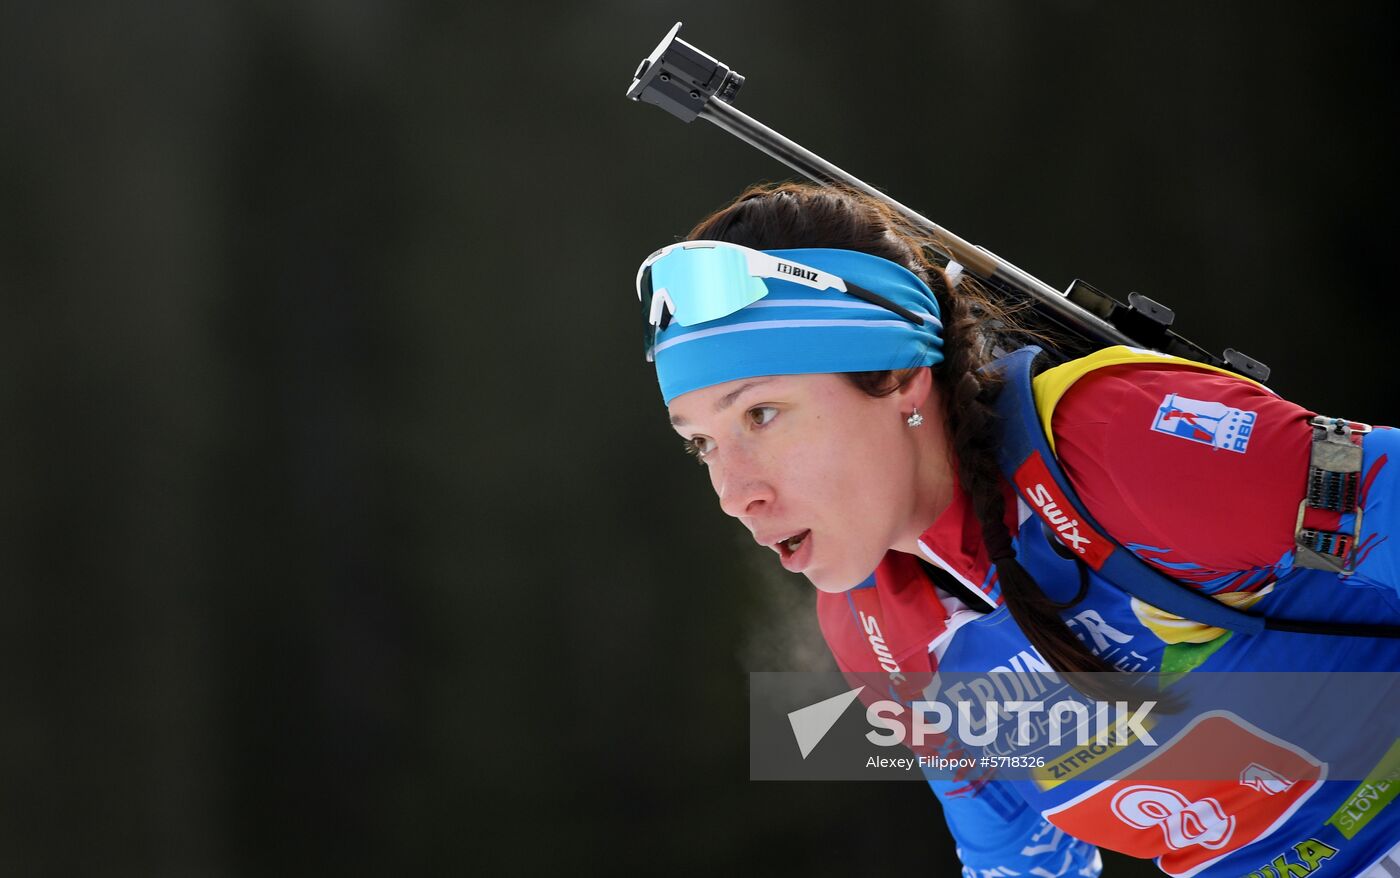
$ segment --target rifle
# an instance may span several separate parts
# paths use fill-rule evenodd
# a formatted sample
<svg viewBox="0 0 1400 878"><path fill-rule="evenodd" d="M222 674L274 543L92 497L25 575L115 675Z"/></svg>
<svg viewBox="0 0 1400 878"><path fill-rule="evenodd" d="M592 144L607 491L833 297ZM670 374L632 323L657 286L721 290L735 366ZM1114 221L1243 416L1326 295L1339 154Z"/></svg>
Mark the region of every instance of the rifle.
<svg viewBox="0 0 1400 878"><path fill-rule="evenodd" d="M678 37L679 21L637 68L626 94L629 98L656 105L687 123L699 116L822 185L839 184L864 193L890 206L927 237L941 264L955 262L1011 302L1028 302L1037 315L1071 337L1070 346L1087 351L1120 344L1149 349L1235 371L1262 383L1269 378L1270 367L1230 347L1219 357L1170 330L1175 311L1134 291L1125 304L1078 278L1063 293L981 246L971 244L903 204L735 108L732 104L745 79L741 74Z"/></svg>

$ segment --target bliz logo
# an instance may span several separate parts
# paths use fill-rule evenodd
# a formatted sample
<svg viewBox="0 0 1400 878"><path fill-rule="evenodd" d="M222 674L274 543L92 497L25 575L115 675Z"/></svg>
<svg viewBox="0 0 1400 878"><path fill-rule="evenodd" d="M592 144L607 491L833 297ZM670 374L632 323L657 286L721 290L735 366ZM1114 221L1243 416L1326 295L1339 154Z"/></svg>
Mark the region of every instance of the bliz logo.
<svg viewBox="0 0 1400 878"><path fill-rule="evenodd" d="M1245 453L1258 413L1232 408L1218 402L1196 400L1169 393L1164 398L1156 413L1151 430L1238 453Z"/></svg>
<svg viewBox="0 0 1400 878"><path fill-rule="evenodd" d="M817 282L817 272L803 269L797 266L780 262L777 266L777 272L792 275L813 282Z"/></svg>

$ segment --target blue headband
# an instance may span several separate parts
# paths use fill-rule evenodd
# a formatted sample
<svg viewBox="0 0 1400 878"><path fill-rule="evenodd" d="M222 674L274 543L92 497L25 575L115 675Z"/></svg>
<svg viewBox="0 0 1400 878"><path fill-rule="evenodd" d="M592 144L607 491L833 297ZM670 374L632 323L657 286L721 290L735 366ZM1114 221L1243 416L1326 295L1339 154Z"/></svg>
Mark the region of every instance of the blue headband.
<svg viewBox="0 0 1400 878"><path fill-rule="evenodd" d="M726 317L687 328L674 321L656 336L655 359L659 384L666 404L687 392L728 381L759 376L892 370L936 364L943 361L940 312L929 287L908 269L889 260L853 250L806 248L763 252L828 272L887 298L922 317L923 326L911 322L886 309L834 290L818 292L791 282L766 278L767 296Z"/></svg>

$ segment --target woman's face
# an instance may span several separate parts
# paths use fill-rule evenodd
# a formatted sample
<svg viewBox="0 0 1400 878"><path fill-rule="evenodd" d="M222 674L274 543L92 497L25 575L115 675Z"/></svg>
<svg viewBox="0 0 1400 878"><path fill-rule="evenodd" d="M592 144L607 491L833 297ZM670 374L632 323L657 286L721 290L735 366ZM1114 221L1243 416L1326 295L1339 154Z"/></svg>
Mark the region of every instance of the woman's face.
<svg viewBox="0 0 1400 878"><path fill-rule="evenodd" d="M774 549L786 570L803 573L820 590L837 593L855 586L871 574L888 549L906 547L913 552L916 538L946 506L950 491L949 467L937 416L919 430L908 427L905 420L916 405L926 414L937 411L928 369L891 396L877 398L866 395L838 374L813 374L740 379L686 393L673 400L669 408L673 426L702 459L724 511L742 521L760 545Z"/></svg>

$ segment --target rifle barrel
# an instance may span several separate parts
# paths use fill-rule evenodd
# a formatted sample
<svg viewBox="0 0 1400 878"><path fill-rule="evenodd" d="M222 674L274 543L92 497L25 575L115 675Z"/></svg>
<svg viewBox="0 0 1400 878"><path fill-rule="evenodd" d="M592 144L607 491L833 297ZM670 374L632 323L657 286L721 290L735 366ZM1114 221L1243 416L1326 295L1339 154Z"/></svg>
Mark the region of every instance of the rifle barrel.
<svg viewBox="0 0 1400 878"><path fill-rule="evenodd" d="M1027 296L1059 323L1105 345L1123 344L1134 345L1135 341L1106 321L1068 301L1065 294L980 246L974 245L935 223L919 213L749 116L723 100L711 99L699 110L699 116L820 184L827 185L837 183L862 192L888 205L925 234L943 256L960 264L967 270L997 287Z"/></svg>

